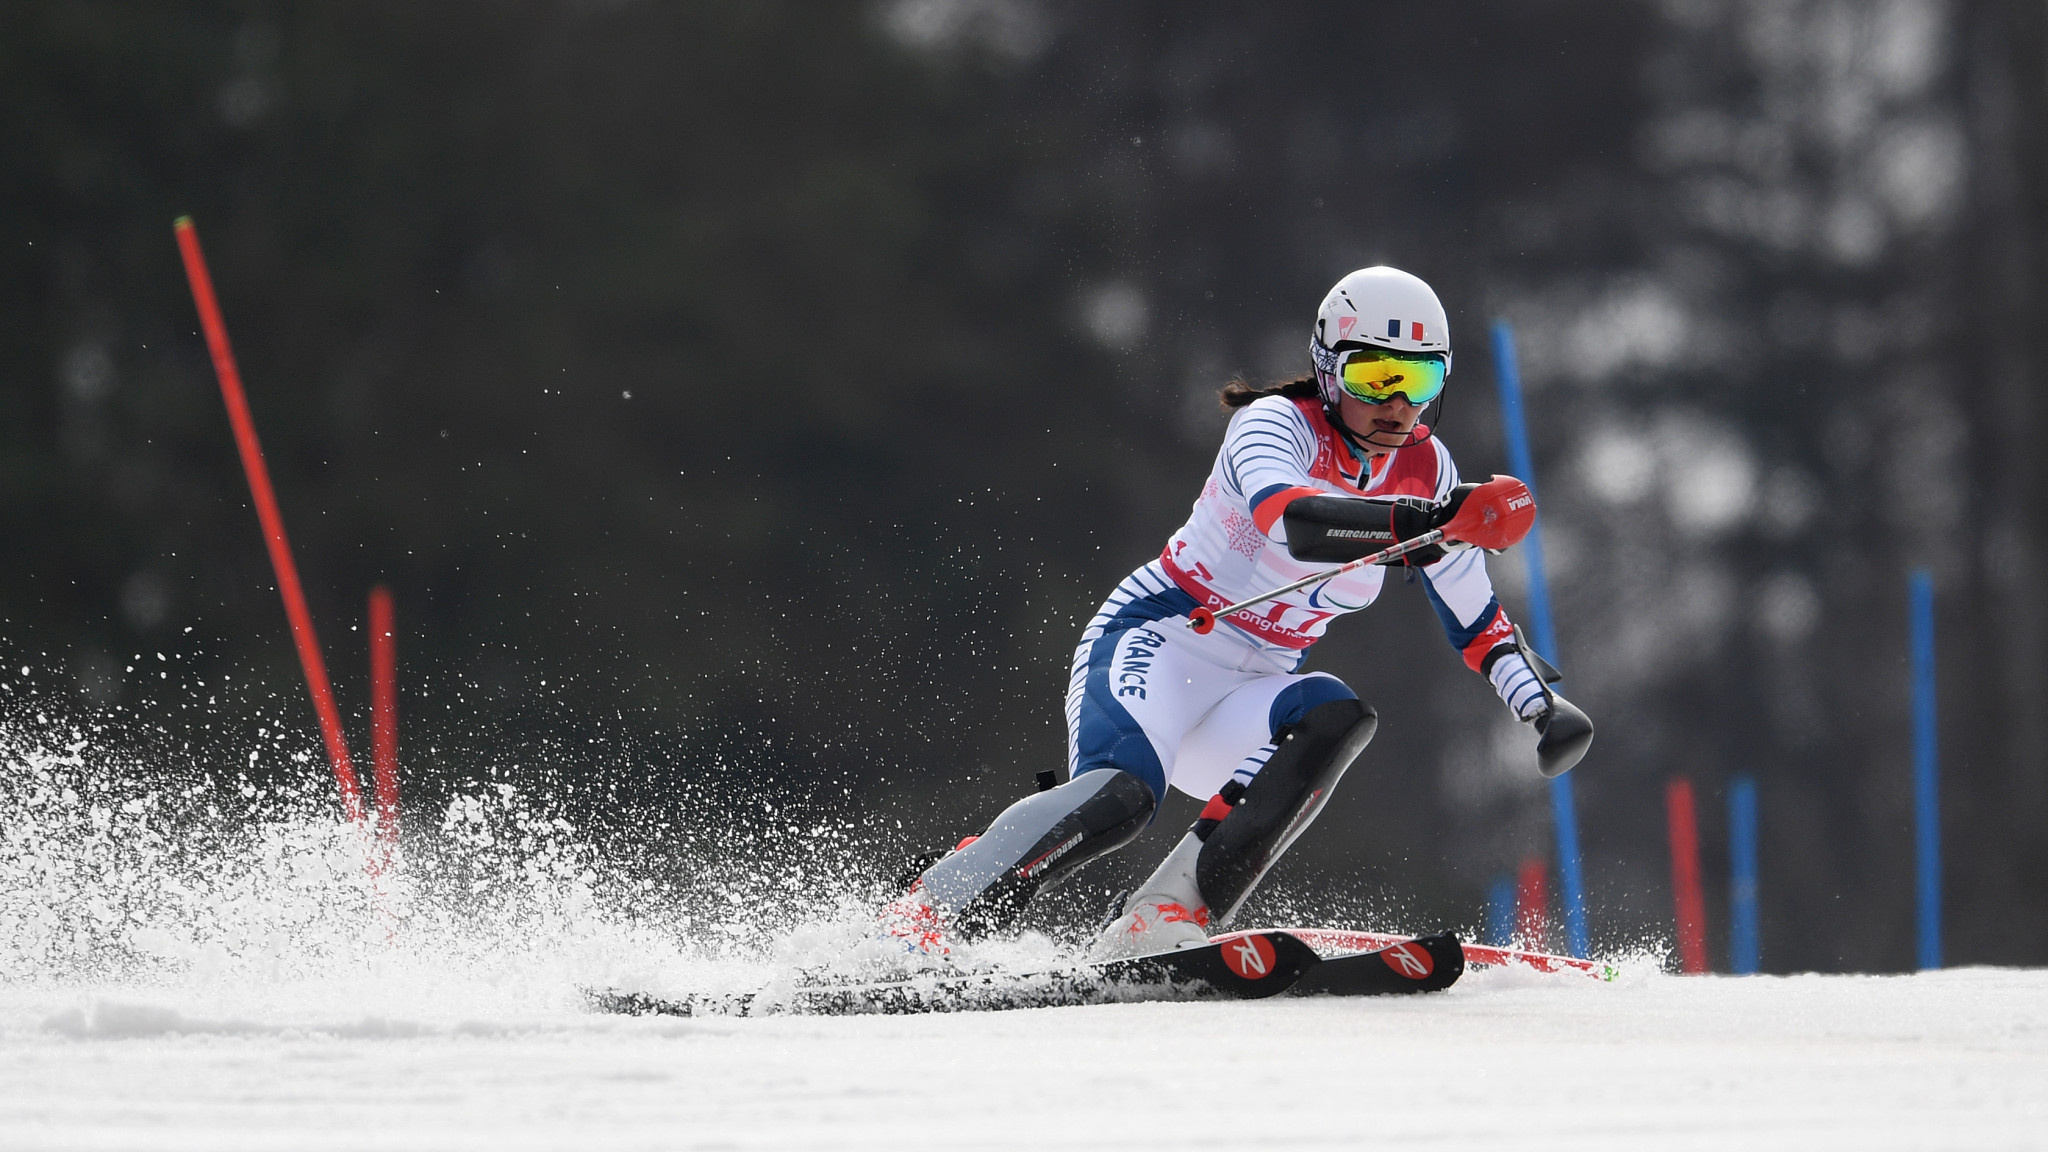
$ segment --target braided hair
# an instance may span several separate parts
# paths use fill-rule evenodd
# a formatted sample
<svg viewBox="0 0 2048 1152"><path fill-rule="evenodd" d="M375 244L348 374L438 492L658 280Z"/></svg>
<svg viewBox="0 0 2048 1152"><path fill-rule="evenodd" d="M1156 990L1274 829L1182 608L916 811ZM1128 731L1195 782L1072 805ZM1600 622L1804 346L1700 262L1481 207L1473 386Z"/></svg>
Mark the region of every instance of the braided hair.
<svg viewBox="0 0 2048 1152"><path fill-rule="evenodd" d="M1245 406L1260 398L1277 395L1292 399L1320 398L1321 392L1315 377L1309 376L1290 381L1276 382L1263 386L1256 386L1241 378L1233 379L1221 388L1218 395L1219 403L1226 413Z"/></svg>

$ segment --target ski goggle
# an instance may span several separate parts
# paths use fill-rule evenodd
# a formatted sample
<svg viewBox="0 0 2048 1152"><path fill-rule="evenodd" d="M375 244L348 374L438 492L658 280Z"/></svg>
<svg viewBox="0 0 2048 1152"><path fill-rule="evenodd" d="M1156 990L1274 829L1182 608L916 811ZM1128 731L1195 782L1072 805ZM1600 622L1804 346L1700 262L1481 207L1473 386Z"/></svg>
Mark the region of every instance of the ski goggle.
<svg viewBox="0 0 2048 1152"><path fill-rule="evenodd" d="M1426 405L1437 397L1443 389L1447 368L1443 357L1432 354L1404 354L1381 349L1365 348L1340 352L1337 375L1345 391L1357 399L1374 404L1383 402L1398 394L1414 405Z"/></svg>

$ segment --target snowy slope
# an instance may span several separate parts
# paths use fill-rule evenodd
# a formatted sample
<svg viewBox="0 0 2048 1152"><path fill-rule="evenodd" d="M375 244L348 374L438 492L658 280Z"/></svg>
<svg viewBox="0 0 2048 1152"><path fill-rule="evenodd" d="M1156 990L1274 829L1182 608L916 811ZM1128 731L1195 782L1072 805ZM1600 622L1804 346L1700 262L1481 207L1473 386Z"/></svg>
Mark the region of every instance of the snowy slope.
<svg viewBox="0 0 2048 1152"><path fill-rule="evenodd" d="M275 988L248 1000L237 990L13 989L0 1009L0 1148L412 1149L944 1147L1011 1148L1362 1147L1427 1139L1433 1147L1602 1148L2039 1148L2048 1143L2048 972L1965 970L1903 977L1683 978L1651 975L1612 985L1481 972L1444 996L1404 1000L1131 1005L940 1017L675 1020L589 1017L561 986L549 1008L526 990L479 988L395 1015L338 1010L321 987Z"/></svg>
<svg viewBox="0 0 2048 1152"><path fill-rule="evenodd" d="M1445 995L1394 1000L1129 1005L910 1018L630 1019L587 1013L578 985L713 989L748 986L799 967L861 959L873 895L848 888L850 843L827 825L807 821L784 837L722 826L682 887L577 840L574 828L508 787L492 786L407 831L406 853L373 882L364 875L362 836L333 822L327 796L266 796L249 784L122 767L79 740L0 742L0 1149L987 1148L1369 1147L1427 1140L1432 1148L2012 1148L2048 1146L2048 971L1960 970L1905 977L1677 978L1628 962L1618 983L1480 970ZM991 958L1028 966L1058 959L1055 943L1027 936Z"/></svg>

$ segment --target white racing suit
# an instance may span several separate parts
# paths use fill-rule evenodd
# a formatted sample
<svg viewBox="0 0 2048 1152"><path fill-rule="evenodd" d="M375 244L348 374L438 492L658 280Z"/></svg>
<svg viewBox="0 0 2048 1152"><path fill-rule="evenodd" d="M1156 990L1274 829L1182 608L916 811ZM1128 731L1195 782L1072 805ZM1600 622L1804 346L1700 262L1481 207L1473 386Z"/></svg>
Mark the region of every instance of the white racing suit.
<svg viewBox="0 0 2048 1152"><path fill-rule="evenodd" d="M1186 617L1197 605L1217 609L1338 564L1297 561L1287 551L1283 515L1287 503L1302 496L1402 497L1441 502L1460 481L1448 450L1436 437L1374 459L1369 472L1329 424L1319 400L1268 396L1236 412L1192 515L1159 556L1125 578L1089 624L1076 651L1067 704L1070 775L1112 767L1136 774L1162 800L1169 785L1201 799L1215 795L1233 776L1247 784L1274 751L1274 735L1320 703L1355 695L1333 675L1295 671L1333 618L1371 605L1385 581L1385 567L1365 567L1226 618L1207 634L1194 633ZM1494 646L1512 641L1512 625L1494 595L1480 549L1454 551L1418 568L1424 587L1452 643L1476 672ZM1541 708L1542 690L1520 655L1496 657L1490 670L1495 689L1518 716Z"/></svg>
<svg viewBox="0 0 2048 1152"><path fill-rule="evenodd" d="M1193 940L1213 921L1224 921L1327 799L1339 776L1371 737L1377 716L1333 675L1297 672L1306 651L1336 616L1367 607L1380 592L1386 569L1367 566L1219 621L1207 635L1189 628L1189 614L1200 605L1215 609L1339 565L1298 561L1288 552L1283 515L1290 501L1312 495L1443 501L1459 483L1448 451L1434 438L1377 458L1370 471L1328 424L1320 402L1268 396L1234 414L1212 473L1188 520L1157 558L1124 580L1087 627L1075 657L1068 701L1070 780L1010 806L982 833L925 870L907 895L884 910L884 931L918 951L943 951L943 930L976 936L1011 924L1035 891L1134 838L1157 811L1169 785L1212 803L1125 915L1130 928L1111 943L1130 950L1153 946L1162 915ZM1494 597L1480 550L1415 553L1425 588L1455 646L1474 670L1484 670L1508 705L1525 718L1545 706L1542 688L1513 644L1511 625Z"/></svg>

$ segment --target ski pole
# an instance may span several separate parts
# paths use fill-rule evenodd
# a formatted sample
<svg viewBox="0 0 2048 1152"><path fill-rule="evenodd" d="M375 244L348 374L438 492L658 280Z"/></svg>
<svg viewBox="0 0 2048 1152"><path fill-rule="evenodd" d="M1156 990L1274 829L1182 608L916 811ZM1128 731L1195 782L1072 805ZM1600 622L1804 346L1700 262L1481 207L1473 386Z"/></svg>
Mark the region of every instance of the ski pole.
<svg viewBox="0 0 2048 1152"><path fill-rule="evenodd" d="M174 231L200 318L285 610L339 791L344 815L351 823L362 824L364 815L359 784L349 753L327 671L239 375L206 264L190 217L180 216L174 222Z"/></svg>
<svg viewBox="0 0 2048 1152"><path fill-rule="evenodd" d="M1200 606L1188 615L1190 627L1198 634L1206 634L1212 630L1218 620L1284 595L1364 567L1386 562L1441 541L1445 538L1445 529L1437 528L1373 554L1348 562L1330 571L1316 574L1216 610Z"/></svg>

